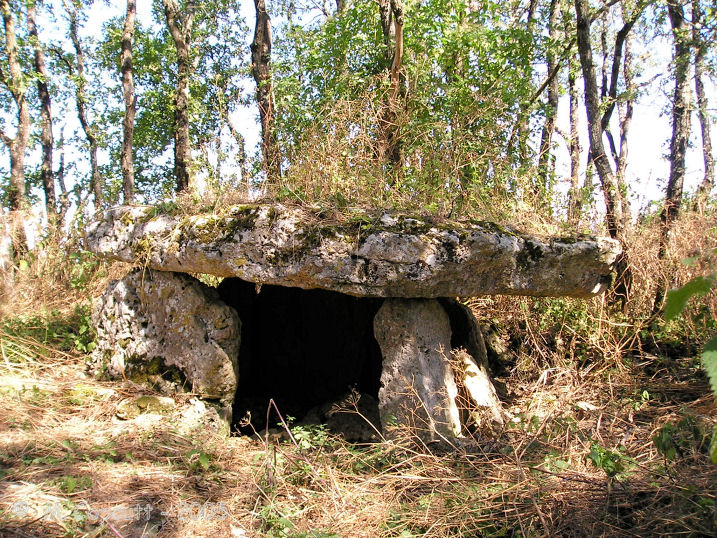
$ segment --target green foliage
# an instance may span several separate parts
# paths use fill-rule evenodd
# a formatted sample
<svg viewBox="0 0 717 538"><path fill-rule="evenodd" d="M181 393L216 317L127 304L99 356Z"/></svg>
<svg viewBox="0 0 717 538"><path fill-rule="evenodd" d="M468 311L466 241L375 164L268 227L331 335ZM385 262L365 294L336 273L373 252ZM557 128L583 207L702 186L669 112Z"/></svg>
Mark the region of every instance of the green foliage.
<svg viewBox="0 0 717 538"><path fill-rule="evenodd" d="M717 337L714 337L706 343L702 355L702 362L711 384L714 395L717 396Z"/></svg>
<svg viewBox="0 0 717 538"><path fill-rule="evenodd" d="M707 294L711 289L714 283L715 275L708 275L707 277L699 276L692 279L680 288L674 289L668 291L665 306L664 316L665 320L670 321L674 319L683 312L689 299L693 297Z"/></svg>
<svg viewBox="0 0 717 538"><path fill-rule="evenodd" d="M693 297L708 294L712 288L717 278L717 274L713 273L706 276L699 276L692 279L682 287L668 291L664 316L667 321L672 320L683 312L689 300ZM714 395L717 399L717 335L705 344L702 354L701 359L709 380ZM713 435L710 453L710 460L717 465L717 431L717 427ZM688 264L693 262L688 259Z"/></svg>
<svg viewBox="0 0 717 538"><path fill-rule="evenodd" d="M99 258L89 251L80 251L69 253L69 259L71 264L70 277L70 286L74 289L83 289L92 279L96 275L96 271L100 264Z"/></svg>
<svg viewBox="0 0 717 538"><path fill-rule="evenodd" d="M300 449L307 451L310 450L320 449L324 447L329 439L329 432L325 424L319 424L317 425L295 426L291 428L292 434Z"/></svg>
<svg viewBox="0 0 717 538"><path fill-rule="evenodd" d="M406 4L402 82L394 122L400 135L401 166L399 171L380 157L389 86L388 71L389 63L375 2L360 0L350 3L342 14L301 26L291 23L280 28L274 53L277 130L288 170L280 192L327 202L338 194L345 205L408 206L436 213L457 214L470 205L497 212L496 199L515 187L514 170L507 145L510 130L532 91L530 72L535 42L526 26L504 23L513 16L512 7L495 2L484 3L479 10L471 9L466 1L455 2L447 9L444 3L433 0Z"/></svg>
<svg viewBox="0 0 717 538"><path fill-rule="evenodd" d="M55 480L55 483L63 493L70 495L76 492L88 489L92 487L92 480L90 476L83 475L81 476L66 475L68 476L63 476Z"/></svg>
<svg viewBox="0 0 717 538"><path fill-rule="evenodd" d="M94 326L91 320L91 308L89 304L76 304L71 313L64 313L56 310L31 316L21 316L3 319L0 323L0 331L8 338L10 354L8 356L11 361L24 362L25 358L21 352L13 353L13 336L23 340L35 341L64 351L77 351L83 353L89 353L96 347ZM35 352L43 353L43 349L39 349Z"/></svg>
<svg viewBox="0 0 717 538"><path fill-rule="evenodd" d="M198 471L199 470L206 471L210 471L212 458L210 454L199 449L194 449L187 453L186 458L190 465L190 470Z"/></svg>
<svg viewBox="0 0 717 538"><path fill-rule="evenodd" d="M626 470L624 456L620 452L607 449L603 447L595 440L591 445L591 449L587 457L593 464L597 468L602 470L610 480L614 478Z"/></svg>

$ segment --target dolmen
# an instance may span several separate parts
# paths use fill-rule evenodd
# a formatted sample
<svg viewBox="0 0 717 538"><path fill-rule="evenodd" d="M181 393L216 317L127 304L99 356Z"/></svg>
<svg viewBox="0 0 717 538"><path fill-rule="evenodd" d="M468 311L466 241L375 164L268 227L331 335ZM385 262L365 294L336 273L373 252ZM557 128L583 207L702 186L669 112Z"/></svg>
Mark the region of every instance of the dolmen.
<svg viewBox="0 0 717 538"><path fill-rule="evenodd" d="M503 412L491 378L482 333L473 313L456 298L496 294L587 297L603 292L611 281L614 262L622 249L615 240L585 236L541 238L488 222L440 220L391 212L353 212L339 220L317 211L277 204L236 205L208 214L188 215L151 206L121 206L110 209L87 228L86 248L102 257L134 264L136 268L120 280L112 281L94 304L92 316L97 332L97 346L93 353L93 366L100 375L143 383L166 393L191 392L227 423L248 425L265 417L270 399L289 415L314 414L325 421L351 404L355 413L387 437L408 430L428 442L454 438L471 428L493 427L503 421Z"/></svg>

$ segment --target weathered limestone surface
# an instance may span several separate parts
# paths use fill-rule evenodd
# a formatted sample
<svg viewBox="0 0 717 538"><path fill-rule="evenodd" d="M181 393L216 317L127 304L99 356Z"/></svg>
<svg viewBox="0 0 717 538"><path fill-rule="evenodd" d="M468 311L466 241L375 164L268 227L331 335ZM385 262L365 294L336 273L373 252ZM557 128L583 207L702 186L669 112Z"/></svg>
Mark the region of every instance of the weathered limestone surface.
<svg viewBox="0 0 717 538"><path fill-rule="evenodd" d="M87 245L90 250L106 257L168 271L205 273L223 277L235 276L253 282L306 288L322 288L357 296L423 298L501 294L584 297L601 292L609 281L612 265L620 251L619 244L611 239L582 236L567 238L541 239L488 223L433 222L429 220L385 213L374 217L364 213L340 224L331 223L303 210L275 205L234 206L219 215L175 216L158 213L153 207L115 207L87 228Z"/></svg>
<svg viewBox="0 0 717 538"><path fill-rule="evenodd" d="M384 430L395 419L397 424L409 427L425 440L430 441L453 438L461 433L459 413L456 403L457 388L448 358L451 347L451 329L448 315L438 301L414 299L387 299L374 318L374 333L383 354L383 366L379 396L379 412Z"/></svg>
<svg viewBox="0 0 717 538"><path fill-rule="evenodd" d="M135 270L120 280L111 282L103 294L94 303L92 316L97 332L97 347L93 353L94 365L98 371L114 378L125 378L152 385L162 390L184 388L207 400L217 401L229 416L237 385L237 359L240 340L240 323L236 311L220 301L216 291L187 275L149 270Z"/></svg>

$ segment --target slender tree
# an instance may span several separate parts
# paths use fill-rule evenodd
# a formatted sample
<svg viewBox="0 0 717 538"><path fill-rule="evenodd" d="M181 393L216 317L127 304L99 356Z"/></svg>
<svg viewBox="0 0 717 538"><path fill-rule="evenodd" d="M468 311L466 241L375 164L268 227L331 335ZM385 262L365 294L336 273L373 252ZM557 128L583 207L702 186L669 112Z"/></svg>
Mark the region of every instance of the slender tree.
<svg viewBox="0 0 717 538"><path fill-rule="evenodd" d="M577 23L577 41L584 82L584 96L587 115L591 157L601 180L606 207L606 221L609 234L614 238L622 239L623 208L621 199L618 193L618 185L603 144L603 116L600 112L601 104L593 59L590 32L590 18L587 0L575 0L575 4Z"/></svg>
<svg viewBox="0 0 717 538"><path fill-rule="evenodd" d="M670 173L667 185L664 205L660 215L661 229L658 255L659 259L665 259L671 229L674 222L679 216L682 200L687 148L690 129L690 91L688 79L691 55L690 36L687 31L683 5L677 0L667 0L667 10L672 30L674 48L673 57L675 83L672 102L672 134L670 148ZM668 282L659 282L655 297L654 311L660 311Z"/></svg>
<svg viewBox="0 0 717 538"><path fill-rule="evenodd" d="M57 175L57 180L60 191L59 201L58 228L61 228L64 223L70 204L69 194L66 187L65 176L65 136L64 138L65 125L62 125L60 132L60 136L58 144L58 148L60 156L60 160Z"/></svg>
<svg viewBox="0 0 717 538"><path fill-rule="evenodd" d="M53 122L50 93L48 87L49 75L45 65L45 61L42 46L39 40L36 22L36 6L33 2L27 6L27 19L28 31L34 51L34 65L36 73L36 82L38 94L40 100L41 126L40 140L42 148L42 156L41 175L44 193L48 220L52 223L57 219L57 207L55 189L55 183L53 175L53 145L54 145L52 128Z"/></svg>
<svg viewBox="0 0 717 538"><path fill-rule="evenodd" d="M708 51L708 44L702 34L704 22L704 13L699 0L692 0L692 36L695 49L694 64L695 88L698 116L701 132L704 169L704 175L696 194L695 209L702 210L710 192L714 185L714 170L715 166L712 149L710 119L708 113L708 102L704 87L705 69L705 57Z"/></svg>
<svg viewBox="0 0 717 538"><path fill-rule="evenodd" d="M520 166L525 166L528 162L528 157L530 129L529 120L531 108L533 100L524 101L520 104L515 132L515 139L517 142L517 152ZM535 35L535 27L537 23L537 19L536 15L538 7L538 0L529 0L527 10L527 18L526 23L527 35L531 36ZM526 46L530 46L529 57L529 61L523 65L523 76L530 80L532 76L532 72L530 72L530 67L533 63L534 51L532 42ZM513 135L508 144L513 141ZM542 95L543 88L540 93ZM509 151L513 148L509 147Z"/></svg>
<svg viewBox="0 0 717 538"><path fill-rule="evenodd" d="M555 129L559 96L559 79L556 74L547 86L547 105L540 143L538 167L539 184L535 186L535 194L538 199L547 201L549 193L549 179L551 172L551 149L552 139ZM557 61L553 43L557 41L560 12L560 0L550 0L548 29L550 41L546 54L548 74L559 68Z"/></svg>
<svg viewBox="0 0 717 538"><path fill-rule="evenodd" d="M264 0L255 0L256 19L254 39L251 45L252 65L251 71L256 85L256 98L259 109L262 138L262 151L263 165L268 182L277 182L281 177L281 156L275 131L275 107L272 86L271 58L272 42L271 20Z"/></svg>
<svg viewBox="0 0 717 538"><path fill-rule="evenodd" d="M11 211L23 210L25 203L25 158L30 132L30 115L25 77L18 55L18 42L15 27L14 12L8 0L0 0L0 10L2 14L4 24L5 50L9 72L5 73L0 66L0 80L10 93L17 109L17 128L15 137L9 137L0 125L0 137L8 149L10 156L11 168L10 172L9 203Z"/></svg>
<svg viewBox="0 0 717 538"><path fill-rule="evenodd" d="M616 265L618 275L614 288L615 295L619 297L624 307L630 292L632 278L629 265L625 232L626 212L616 176L613 171L603 143L603 134L608 123L615 103L610 101L605 112L601 114L600 92L598 87L592 51L590 29L591 22L587 0L574 0L577 26L577 41L584 84L584 98L588 124L588 136L590 144L590 159L594 165L600 179L605 203L605 211L606 225L610 236L622 242L623 252ZM616 63L619 67L622 47L616 40L610 89L607 95L612 95L617 86ZM626 23L623 30L625 37L637 18L636 14L630 24Z"/></svg>
<svg viewBox="0 0 717 538"><path fill-rule="evenodd" d="M626 172L628 163L628 137L632 121L634 109L634 99L635 87L632 66L632 59L631 40L628 35L625 40L624 45L623 77L625 82L625 98L618 108L620 135L620 139L619 150L616 159L617 164L616 175L618 186L618 191L621 197L624 210L623 215L623 226L627 228L630 224L631 216L630 206L627 194Z"/></svg>
<svg viewBox="0 0 717 538"><path fill-rule="evenodd" d="M378 142L379 152L379 159L387 159L395 171L401 168L402 156L398 119L399 98L401 87L401 70L404 52L404 42L403 29L405 21L404 8L402 0L379 0L378 2L381 25L385 47L384 56L388 66L389 88L380 119L380 138Z"/></svg>
<svg viewBox="0 0 717 538"><path fill-rule="evenodd" d="M121 154L121 163L123 178L123 194L125 203L131 203L134 199L134 171L133 148L134 133L136 110L136 98L134 92L134 82L132 60L132 49L134 36L136 15L136 0L127 0L127 9L122 37L121 54L121 67L123 96L125 107L125 113L123 121L123 140Z"/></svg>
<svg viewBox="0 0 717 538"><path fill-rule="evenodd" d="M103 202L103 187L101 177L99 172L98 155L99 144L96 130L94 124L90 121L88 111L87 79L85 72L85 53L79 32L79 20L81 5L80 0L64 0L64 6L69 19L69 33L75 52L75 66L68 61L64 63L75 80L75 100L79 121L89 145L90 153L91 174L90 189L93 194L95 210L100 210Z"/></svg>
<svg viewBox="0 0 717 538"><path fill-rule="evenodd" d="M189 127L189 110L190 92L189 85L192 67L191 54L191 42L195 13L195 0L188 0L183 8L176 0L162 0L168 29L175 45L177 56L177 85L175 97L174 146L174 170L178 192L194 188L190 134Z"/></svg>
<svg viewBox="0 0 717 538"><path fill-rule="evenodd" d="M575 70L574 72L572 61L569 67L568 82L569 104L569 122L570 126L569 139L570 171L570 189L568 195L568 222L572 225L577 225L580 220L582 205L579 184L579 171L580 155L581 151L579 137L579 98Z"/></svg>

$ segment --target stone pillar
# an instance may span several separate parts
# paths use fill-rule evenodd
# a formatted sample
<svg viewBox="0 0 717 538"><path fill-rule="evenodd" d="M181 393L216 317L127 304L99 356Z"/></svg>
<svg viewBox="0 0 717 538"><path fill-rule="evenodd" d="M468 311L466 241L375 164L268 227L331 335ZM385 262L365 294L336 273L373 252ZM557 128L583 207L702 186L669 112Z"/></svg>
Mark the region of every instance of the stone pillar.
<svg viewBox="0 0 717 538"><path fill-rule="evenodd" d="M455 402L457 388L449 361L451 346L451 331L449 317L437 300L415 299L386 299L374 318L374 333L382 352L383 362L379 395L379 411L384 432L390 436L392 424L409 427L425 441L437 441L443 438L449 439L460 434L461 429L458 410Z"/></svg>
<svg viewBox="0 0 717 538"><path fill-rule="evenodd" d="M189 275L145 269L133 271L120 280L110 282L103 295L94 301L92 317L97 333L97 346L93 353L93 364L96 372L110 378L120 379L124 378L148 385L161 392L170 393L175 391L190 390L203 399L217 405L221 417L229 424L237 384L238 370L237 359L240 340L240 321L235 310L222 302L217 292Z"/></svg>

